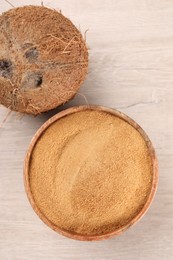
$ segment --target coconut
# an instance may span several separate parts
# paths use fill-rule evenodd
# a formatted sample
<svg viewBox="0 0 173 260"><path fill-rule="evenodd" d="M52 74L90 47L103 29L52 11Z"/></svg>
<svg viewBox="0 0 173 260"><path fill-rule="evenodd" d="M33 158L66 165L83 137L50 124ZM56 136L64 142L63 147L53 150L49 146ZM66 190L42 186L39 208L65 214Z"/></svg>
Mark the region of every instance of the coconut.
<svg viewBox="0 0 173 260"><path fill-rule="evenodd" d="M23 6L25 7L14 8L4 13L0 17L0 103L14 111L23 112L31 114L38 114L42 112L50 110L59 106L71 99L76 93L84 80L87 73L88 61L88 51L84 40L78 29L74 26L70 20L63 16L60 12L41 6Z"/></svg>

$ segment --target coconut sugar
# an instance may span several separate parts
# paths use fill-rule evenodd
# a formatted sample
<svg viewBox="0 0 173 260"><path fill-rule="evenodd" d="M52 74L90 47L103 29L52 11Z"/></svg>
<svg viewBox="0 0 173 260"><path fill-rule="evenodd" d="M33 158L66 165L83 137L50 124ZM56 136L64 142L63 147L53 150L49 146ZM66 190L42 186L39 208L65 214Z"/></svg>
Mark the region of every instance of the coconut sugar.
<svg viewBox="0 0 173 260"><path fill-rule="evenodd" d="M139 132L133 127L125 121L113 115L100 111L87 110L74 113L61 118L46 129L37 142L33 151L30 163L29 174L30 187L35 204L45 217L55 225L64 230L78 234L89 235L105 234L123 226L130 222L139 212L145 204L151 190L152 180L152 163L148 148L145 141Z"/></svg>

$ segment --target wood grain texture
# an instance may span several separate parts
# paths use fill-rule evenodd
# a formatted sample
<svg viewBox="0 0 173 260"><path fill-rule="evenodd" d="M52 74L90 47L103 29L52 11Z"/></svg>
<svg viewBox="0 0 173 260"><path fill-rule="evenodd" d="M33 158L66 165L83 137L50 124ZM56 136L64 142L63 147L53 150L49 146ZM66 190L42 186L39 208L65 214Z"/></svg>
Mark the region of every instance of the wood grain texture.
<svg viewBox="0 0 173 260"><path fill-rule="evenodd" d="M131 259L140 260L173 260L173 140L173 18L173 0L130 0L103 0L87 1L63 0L51 1L44 1L45 6L61 9L64 15L72 19L76 26L80 27L82 33L88 28L87 39L90 50L90 67L88 77L81 90L90 104L97 104L116 108L130 116L140 124L149 135L156 149L159 162L159 188L151 208L143 219L134 227L120 236L106 241L94 242L83 242L71 240L58 235L41 222L32 209L25 195L23 181L23 163L26 150L33 135L40 126L56 112L72 105L85 104L85 99L80 95L63 107L38 117L26 116L20 118L16 113L12 113L10 117L0 130L0 260L61 260L72 259L101 260L110 259L127 260ZM0 12L7 10L10 6L4 0L0 0ZM8 111L0 106L0 122L2 122ZM40 4L41 1L24 0L21 4ZM20 6L21 1L9 0L15 6Z"/></svg>

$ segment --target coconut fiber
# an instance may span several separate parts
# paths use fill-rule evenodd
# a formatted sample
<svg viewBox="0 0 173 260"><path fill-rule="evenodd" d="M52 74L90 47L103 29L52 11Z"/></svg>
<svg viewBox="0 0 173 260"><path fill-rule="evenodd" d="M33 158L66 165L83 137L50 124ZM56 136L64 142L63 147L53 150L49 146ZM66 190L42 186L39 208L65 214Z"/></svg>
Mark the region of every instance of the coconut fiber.
<svg viewBox="0 0 173 260"><path fill-rule="evenodd" d="M82 83L87 73L88 59L88 54L86 46L81 34L72 23L58 11L49 9L42 6L23 6L25 7L15 8L3 13L0 17L0 103L9 108L16 111L37 114L54 108L64 103L73 97Z"/></svg>

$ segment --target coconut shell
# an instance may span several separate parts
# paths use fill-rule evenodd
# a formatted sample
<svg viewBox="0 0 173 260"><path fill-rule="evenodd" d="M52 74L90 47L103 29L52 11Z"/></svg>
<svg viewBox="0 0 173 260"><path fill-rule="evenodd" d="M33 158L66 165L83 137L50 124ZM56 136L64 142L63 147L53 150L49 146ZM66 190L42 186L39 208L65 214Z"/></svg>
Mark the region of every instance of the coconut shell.
<svg viewBox="0 0 173 260"><path fill-rule="evenodd" d="M60 12L41 6L25 6L12 9L4 13L0 17L0 103L14 111L23 112L31 114L36 114L53 109L69 100L75 95L83 81L87 73L88 61L88 53L86 45L81 34L68 18L63 16Z"/></svg>

